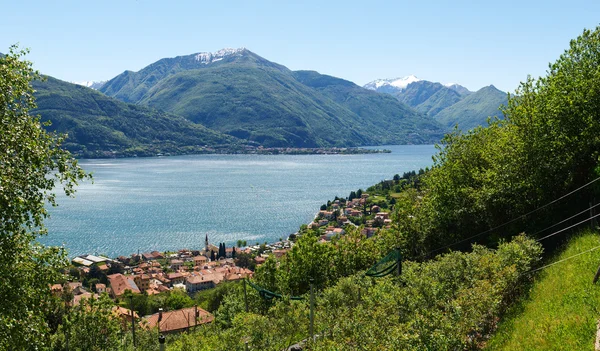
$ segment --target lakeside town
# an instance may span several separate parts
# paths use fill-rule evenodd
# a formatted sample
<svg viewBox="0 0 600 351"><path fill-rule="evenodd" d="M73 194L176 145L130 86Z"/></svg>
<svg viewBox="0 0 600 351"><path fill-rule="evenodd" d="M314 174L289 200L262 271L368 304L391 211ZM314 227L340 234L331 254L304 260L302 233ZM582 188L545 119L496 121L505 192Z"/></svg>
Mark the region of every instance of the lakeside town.
<svg viewBox="0 0 600 351"><path fill-rule="evenodd" d="M160 152L152 149L136 150L109 151L105 150L99 150L92 152L74 152L74 155L79 158L87 158L91 159L98 158L148 157L155 157L170 156L192 154L238 154L261 155L353 155L383 153L391 153L390 149L370 149L359 147L317 147L313 148L301 147L266 147L259 145L215 145L207 146L198 146L166 152Z"/></svg>
<svg viewBox="0 0 600 351"><path fill-rule="evenodd" d="M349 227L360 228L362 234L368 238L372 236L381 228L390 227L391 221L389 214L385 209L392 205L395 199L387 199L377 195L372 196L360 190L351 192L348 198L336 198L321 207L311 223L302 225L298 232L290 235L288 239L268 244L247 245L246 241L238 240L235 246L227 247L225 243L221 243L217 246L209 242L209 236L205 236L203 249L182 249L175 252L152 251L111 258L100 255L87 254L73 258L71 266L68 270L68 280L62 284L55 284L50 288L54 294L67 297L71 307L80 304L83 299L97 298L104 293L115 301L113 311L122 318L124 324L131 323L132 320L141 321L149 328L158 327L162 333L181 332L199 324L212 322L214 317L211 313L195 304L191 307L175 309L161 308L157 311L141 317L135 310L126 307L135 295L154 296L165 294L176 293L193 297L198 293L229 283L252 278L255 269L271 257L277 260L282 258L292 248L297 237L303 235L316 235L322 243L329 242L345 234ZM379 183L397 184L399 179Z"/></svg>

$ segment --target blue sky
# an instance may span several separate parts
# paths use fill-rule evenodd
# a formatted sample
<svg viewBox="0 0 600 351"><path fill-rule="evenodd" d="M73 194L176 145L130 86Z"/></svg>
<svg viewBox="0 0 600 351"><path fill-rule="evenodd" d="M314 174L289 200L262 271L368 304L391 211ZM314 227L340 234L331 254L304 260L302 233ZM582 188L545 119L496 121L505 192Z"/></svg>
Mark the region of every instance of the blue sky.
<svg viewBox="0 0 600 351"><path fill-rule="evenodd" d="M216 50L226 47L245 47L269 60L282 64L293 70L308 69L350 80L361 85L378 78L390 78L413 74L427 80L459 83L473 90L492 84L505 91L512 91L529 75L544 75L549 62L553 62L585 28L595 28L600 22L600 1L594 1L439 1L306 1L298 2L276 1L149 1L145 0L39 1L20 0L3 4L0 26L0 52L6 52L10 45L17 43L32 50L28 57L41 72L68 81L107 80L126 70L136 71L161 58Z"/></svg>

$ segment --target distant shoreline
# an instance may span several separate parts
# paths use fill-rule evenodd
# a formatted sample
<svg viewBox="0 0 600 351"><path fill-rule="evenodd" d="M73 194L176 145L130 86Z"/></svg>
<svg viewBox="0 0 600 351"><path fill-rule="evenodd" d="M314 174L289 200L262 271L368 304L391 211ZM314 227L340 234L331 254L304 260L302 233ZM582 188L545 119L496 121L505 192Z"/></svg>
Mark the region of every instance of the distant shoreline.
<svg viewBox="0 0 600 351"><path fill-rule="evenodd" d="M392 151L388 149L367 149L359 147L351 147L311 148L277 148L247 147L230 149L215 147L208 147L195 150L179 152L144 152L140 153L126 152L113 152L107 151L92 153L74 153L74 156L79 159L106 159L125 158L148 157L180 156L185 155L205 155L209 154L228 155L238 154L243 155L351 155L366 154L391 153Z"/></svg>

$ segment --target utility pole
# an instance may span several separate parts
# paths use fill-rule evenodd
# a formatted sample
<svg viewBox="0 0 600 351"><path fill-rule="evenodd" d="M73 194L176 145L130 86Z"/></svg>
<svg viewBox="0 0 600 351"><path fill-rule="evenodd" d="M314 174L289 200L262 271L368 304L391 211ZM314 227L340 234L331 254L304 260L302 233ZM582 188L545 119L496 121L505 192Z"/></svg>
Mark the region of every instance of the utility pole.
<svg viewBox="0 0 600 351"><path fill-rule="evenodd" d="M310 277L310 319L309 330L311 342L314 341L314 279Z"/></svg>

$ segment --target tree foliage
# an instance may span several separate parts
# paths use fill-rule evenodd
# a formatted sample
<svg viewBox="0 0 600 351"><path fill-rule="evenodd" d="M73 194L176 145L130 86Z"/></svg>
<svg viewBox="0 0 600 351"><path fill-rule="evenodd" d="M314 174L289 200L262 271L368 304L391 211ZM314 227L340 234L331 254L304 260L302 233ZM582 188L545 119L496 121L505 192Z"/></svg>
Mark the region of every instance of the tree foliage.
<svg viewBox="0 0 600 351"><path fill-rule="evenodd" d="M86 176L69 153L61 148L64 137L46 132L39 122L39 118L31 115L30 110L36 107L30 81L40 78L38 72L33 70L30 62L22 60L26 53L13 46L8 54L0 58L0 267L0 294L3 300L0 306L0 349L39 349L48 343L48 327L44 317L50 296L49 284L55 282L60 276L59 268L65 264L65 253L61 248L45 247L36 242L37 237L46 233L43 223L48 214L45 204L56 205L54 190L60 184L67 195L72 195L76 184Z"/></svg>

